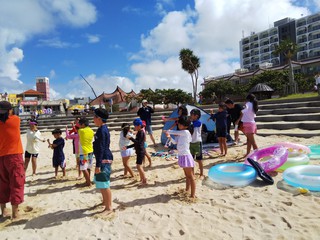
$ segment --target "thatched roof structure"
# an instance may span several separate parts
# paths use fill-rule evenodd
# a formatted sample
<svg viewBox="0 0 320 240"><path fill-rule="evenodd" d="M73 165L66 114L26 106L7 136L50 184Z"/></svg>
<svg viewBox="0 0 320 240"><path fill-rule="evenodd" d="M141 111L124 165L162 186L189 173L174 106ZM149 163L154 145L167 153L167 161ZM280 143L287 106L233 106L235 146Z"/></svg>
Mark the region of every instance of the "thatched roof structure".
<svg viewBox="0 0 320 240"><path fill-rule="evenodd" d="M274 90L272 88L265 84L260 83L256 85L248 92L253 93L259 93L270 92L274 92Z"/></svg>
<svg viewBox="0 0 320 240"><path fill-rule="evenodd" d="M128 93L127 93L124 91L118 86L117 87L112 93L104 93L104 92L96 98L91 101L90 103L91 107L93 105L100 105L109 101L112 99L113 104L117 104L126 102L126 96L136 96L137 94L132 90Z"/></svg>

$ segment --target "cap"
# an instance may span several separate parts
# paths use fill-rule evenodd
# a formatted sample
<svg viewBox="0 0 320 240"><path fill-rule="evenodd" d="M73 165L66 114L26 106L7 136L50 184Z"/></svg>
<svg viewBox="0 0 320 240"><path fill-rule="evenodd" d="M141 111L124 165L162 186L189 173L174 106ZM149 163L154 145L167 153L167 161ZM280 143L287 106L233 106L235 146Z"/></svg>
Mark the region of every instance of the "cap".
<svg viewBox="0 0 320 240"><path fill-rule="evenodd" d="M149 102L145 99L141 101L143 102L141 103L145 103Z"/></svg>
<svg viewBox="0 0 320 240"><path fill-rule="evenodd" d="M5 113L9 110L12 109L12 105L7 101L1 101L0 104L0 113Z"/></svg>
<svg viewBox="0 0 320 240"><path fill-rule="evenodd" d="M94 110L95 115L99 117L104 120L107 120L109 116L109 114L107 110L102 108L98 108Z"/></svg>
<svg viewBox="0 0 320 240"><path fill-rule="evenodd" d="M136 118L133 122L133 125L136 126L143 126L143 123L141 119L140 118Z"/></svg>

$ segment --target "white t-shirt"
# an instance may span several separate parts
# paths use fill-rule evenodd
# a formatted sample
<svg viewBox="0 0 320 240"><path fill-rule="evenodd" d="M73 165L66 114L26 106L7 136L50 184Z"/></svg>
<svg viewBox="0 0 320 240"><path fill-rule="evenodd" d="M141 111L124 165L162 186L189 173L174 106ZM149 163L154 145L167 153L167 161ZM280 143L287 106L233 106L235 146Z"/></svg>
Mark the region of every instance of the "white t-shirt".
<svg viewBox="0 0 320 240"><path fill-rule="evenodd" d="M169 135L173 135L177 137L174 140L172 137L172 142L177 144L178 155L180 156L190 154L190 143L192 139L191 135L189 131L190 130L168 130Z"/></svg>
<svg viewBox="0 0 320 240"><path fill-rule="evenodd" d="M121 151L123 147L126 146L130 145L131 144L131 140L127 139L124 135L123 137L123 131L121 131L120 136L119 143L119 147ZM133 137L133 135L130 131L129 133L128 131L127 136Z"/></svg>
<svg viewBox="0 0 320 240"><path fill-rule="evenodd" d="M39 142L44 140L41 137L41 132L39 130L33 131L32 131L29 129L27 129L27 133L26 136L27 138L26 151L30 153L31 154L38 154L40 150Z"/></svg>
<svg viewBox="0 0 320 240"><path fill-rule="evenodd" d="M191 143L193 143L202 142L201 131L201 126L199 127L194 127L194 130L192 135L192 139Z"/></svg>
<svg viewBox="0 0 320 240"><path fill-rule="evenodd" d="M251 102L247 102L245 105L245 107L242 111L242 117L241 121L244 122L255 122L255 119L256 115L253 109L253 104Z"/></svg>

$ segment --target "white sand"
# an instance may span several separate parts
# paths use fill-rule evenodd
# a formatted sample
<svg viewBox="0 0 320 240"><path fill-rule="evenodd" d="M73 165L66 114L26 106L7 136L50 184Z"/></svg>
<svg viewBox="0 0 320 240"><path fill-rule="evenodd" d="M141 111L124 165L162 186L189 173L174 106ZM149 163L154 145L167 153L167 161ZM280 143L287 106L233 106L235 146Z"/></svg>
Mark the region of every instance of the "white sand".
<svg viewBox="0 0 320 240"><path fill-rule="evenodd" d="M136 239L320 239L320 193L299 194L296 189L285 184L280 173L274 178L275 184L271 186L265 186L258 180L249 186L237 188L216 189L210 180L197 180L197 199L194 203L181 191L185 185L185 181L182 169L173 161L167 161L163 158L153 156L153 168L145 168L149 183L147 187L138 188L138 182L133 179L124 179L118 176L124 172L118 148L119 132L112 132L112 148L114 155L112 182L113 205L115 212L108 216L100 214L101 207L94 207L101 202L101 194L93 187L85 188L75 185L82 182L76 180L75 160L72 154L72 144L69 139L66 144L65 151L67 159L67 180L53 180L54 170L51 166L52 151L44 142L38 161L38 175L32 178L30 164L27 173L27 181L25 189L25 201L20 208L25 211L25 220L14 222L8 219L0 219L0 239ZM240 160L245 152L246 145L229 148L229 153L227 157L222 158L212 151L212 157L204 159L205 175L213 164L220 162ZM262 137L257 136L257 140L259 147L282 141L287 141L304 144L320 144L320 137L305 139L280 136ZM53 139L50 133L43 133L46 138ZM160 139L160 131L155 131L156 139ZM311 164L319 164L320 160L312 160ZM25 135L22 135L23 145L26 141ZM134 156L131 161L131 166L135 165ZM154 150L149 147L149 152Z"/></svg>

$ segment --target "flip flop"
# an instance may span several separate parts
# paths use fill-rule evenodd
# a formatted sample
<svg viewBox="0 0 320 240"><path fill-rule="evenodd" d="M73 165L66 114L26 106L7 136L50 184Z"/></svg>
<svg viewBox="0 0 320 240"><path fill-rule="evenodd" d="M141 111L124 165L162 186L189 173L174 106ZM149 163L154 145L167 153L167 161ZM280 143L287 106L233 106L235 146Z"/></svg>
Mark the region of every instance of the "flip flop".
<svg viewBox="0 0 320 240"><path fill-rule="evenodd" d="M257 172L257 173L262 180L269 185L270 185L274 184L274 180L273 179L270 175L265 172L259 163L250 158L247 158L247 159L250 164Z"/></svg>

